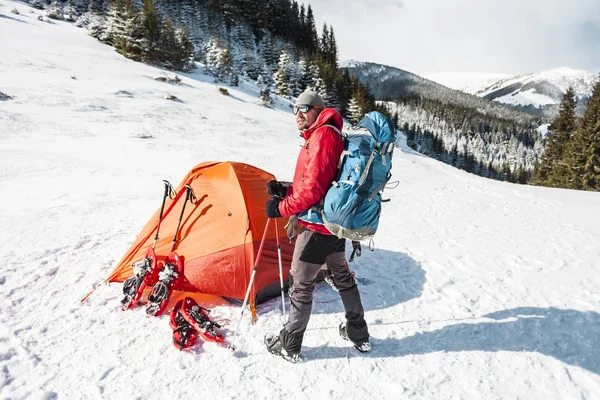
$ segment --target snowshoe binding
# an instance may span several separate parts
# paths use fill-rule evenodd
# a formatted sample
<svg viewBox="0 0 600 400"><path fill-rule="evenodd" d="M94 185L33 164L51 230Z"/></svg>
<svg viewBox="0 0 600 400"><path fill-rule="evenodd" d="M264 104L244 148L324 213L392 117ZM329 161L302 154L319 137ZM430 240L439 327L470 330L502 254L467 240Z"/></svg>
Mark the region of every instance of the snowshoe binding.
<svg viewBox="0 0 600 400"><path fill-rule="evenodd" d="M155 268L156 264L156 256L153 249L149 248L144 258L140 261L132 265L134 275L125 281L123 287L123 297L121 301L123 310L131 309L136 306L142 296L144 291L148 284L153 284L156 279L155 272L159 269Z"/></svg>
<svg viewBox="0 0 600 400"><path fill-rule="evenodd" d="M183 301L183 304L181 308L181 313L183 317L200 335L204 340L212 342L223 343L225 340L224 336L214 328L222 328L219 324L211 320L208 315L210 311L198 305L195 300L190 297L186 297Z"/></svg>
<svg viewBox="0 0 600 400"><path fill-rule="evenodd" d="M194 328L186 321L181 312L183 300L179 300L172 311L170 317L170 325L173 330L173 345L181 351L181 350L194 347L197 341L198 334Z"/></svg>
<svg viewBox="0 0 600 400"><path fill-rule="evenodd" d="M154 286L152 291L148 297L149 302L146 310L147 316L157 316L161 315L168 305L171 294L178 280L183 274L183 263L180 257L173 251L167 258L163 267L158 274L158 281Z"/></svg>
<svg viewBox="0 0 600 400"><path fill-rule="evenodd" d="M363 353L370 352L371 348L370 343L368 339L365 341L354 341L350 339L347 333L347 328L346 323L341 323L339 327L339 333L342 338L347 341L351 341L354 345L354 346L359 352Z"/></svg>

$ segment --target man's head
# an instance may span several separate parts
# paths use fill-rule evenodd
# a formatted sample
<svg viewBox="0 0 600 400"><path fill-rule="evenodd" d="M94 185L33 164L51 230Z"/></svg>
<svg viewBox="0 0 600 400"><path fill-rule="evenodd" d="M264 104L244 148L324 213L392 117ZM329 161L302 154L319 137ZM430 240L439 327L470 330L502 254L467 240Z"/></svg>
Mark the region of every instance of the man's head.
<svg viewBox="0 0 600 400"><path fill-rule="evenodd" d="M317 119L319 114L324 108L324 101L318 94L309 90L307 90L298 96L296 103L293 109L293 111L296 116L296 121L298 129L301 130L308 129Z"/></svg>

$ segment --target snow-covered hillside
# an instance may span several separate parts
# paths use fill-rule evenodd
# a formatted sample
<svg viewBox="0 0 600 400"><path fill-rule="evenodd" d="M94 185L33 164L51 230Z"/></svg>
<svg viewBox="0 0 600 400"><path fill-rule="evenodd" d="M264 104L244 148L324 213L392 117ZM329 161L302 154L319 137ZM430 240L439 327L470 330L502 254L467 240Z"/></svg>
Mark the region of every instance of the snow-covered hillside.
<svg viewBox="0 0 600 400"><path fill-rule="evenodd" d="M486 84L491 84L503 79L509 78L510 74L494 73L456 72L440 72L436 73L431 73L422 75L426 78L452 89L464 91L471 94L476 94L466 89L475 85L480 86Z"/></svg>
<svg viewBox="0 0 600 400"><path fill-rule="evenodd" d="M83 304L79 300L108 275L159 204L163 178L177 184L196 163L211 160L231 160L249 163L273 173L281 179L291 179L299 144L291 113L283 100L275 110L257 106L258 88L247 80L225 97L202 71L181 75L181 85L153 80L167 72L127 60L70 24L41 22L24 3L0 0L0 90L13 98L0 101L0 260L0 397L14 399L159 399L213 398L218 399L600 399L600 246L600 194L514 185L475 177L409 150L402 139L394 155L393 180L399 180L398 189L387 191L375 252L366 251L351 267L366 283L360 285L374 350L362 356L338 336L337 327L344 315L340 297L325 284L317 286L313 313L304 342L305 362L293 365L266 352L262 336L281 327L277 298L258 307L258 324L252 325L246 312L235 352L204 342L190 352L178 352L172 345L168 317L147 318L142 307L124 313L120 308L121 285L102 286ZM241 309L212 298L204 304L223 325L230 338ZM165 100L168 93L180 100Z"/></svg>
<svg viewBox="0 0 600 400"><path fill-rule="evenodd" d="M587 100L591 95L593 86L597 79L596 75L590 72L563 67L550 70L526 74L499 80L493 83L485 82L463 88L465 92L497 101L501 103L513 106L532 106L538 108L546 106L559 104L568 87L573 87L578 100Z"/></svg>

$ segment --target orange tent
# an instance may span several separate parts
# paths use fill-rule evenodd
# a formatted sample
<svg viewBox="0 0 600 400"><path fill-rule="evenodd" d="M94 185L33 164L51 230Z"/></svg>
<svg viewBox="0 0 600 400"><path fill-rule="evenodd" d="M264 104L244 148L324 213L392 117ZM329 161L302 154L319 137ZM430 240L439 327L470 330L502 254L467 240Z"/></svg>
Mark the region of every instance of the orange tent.
<svg viewBox="0 0 600 400"><path fill-rule="evenodd" d="M260 169L246 164L231 162L205 162L194 167L176 189L177 195L174 200L167 199L155 251L159 262L163 262L170 250L185 198L185 183L191 186L197 199L194 205L188 202L185 209L175 250L184 259L184 276L175 286L176 290L209 294L235 299L244 299L267 220L264 209L268 197L266 185L274 176ZM251 305L280 294L279 269L274 221L268 231L250 297ZM160 208L150 220L108 278L106 282L122 282L133 275L131 265L144 257L147 249L153 245L159 217ZM279 230L283 264L283 279L287 281L294 246L289 243L284 226L288 221L280 218L276 220L279 225Z"/></svg>

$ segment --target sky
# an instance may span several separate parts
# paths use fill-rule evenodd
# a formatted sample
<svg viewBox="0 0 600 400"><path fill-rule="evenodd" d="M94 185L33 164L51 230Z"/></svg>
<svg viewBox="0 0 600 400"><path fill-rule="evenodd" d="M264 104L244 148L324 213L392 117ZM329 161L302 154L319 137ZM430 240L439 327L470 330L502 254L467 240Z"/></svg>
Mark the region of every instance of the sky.
<svg viewBox="0 0 600 400"><path fill-rule="evenodd" d="M311 0L310 4L313 8L319 33L324 22L333 25L341 60L351 59L381 63L421 74L444 72L467 72L521 74L565 66L597 73L600 67L600 0L369 0L357 1L335 0Z"/></svg>

